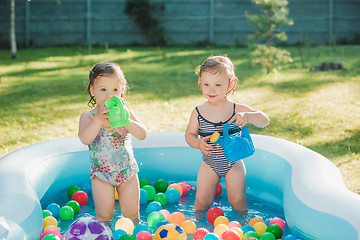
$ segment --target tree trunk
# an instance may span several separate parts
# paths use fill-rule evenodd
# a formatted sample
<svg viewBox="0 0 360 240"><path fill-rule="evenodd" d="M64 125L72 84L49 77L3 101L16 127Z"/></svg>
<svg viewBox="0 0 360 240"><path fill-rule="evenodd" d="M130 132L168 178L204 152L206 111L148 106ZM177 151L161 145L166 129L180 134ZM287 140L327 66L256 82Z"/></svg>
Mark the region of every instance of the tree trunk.
<svg viewBox="0 0 360 240"><path fill-rule="evenodd" d="M15 0L11 0L10 7L10 32L11 50L11 59L17 58L16 57L17 48L16 43L15 25Z"/></svg>

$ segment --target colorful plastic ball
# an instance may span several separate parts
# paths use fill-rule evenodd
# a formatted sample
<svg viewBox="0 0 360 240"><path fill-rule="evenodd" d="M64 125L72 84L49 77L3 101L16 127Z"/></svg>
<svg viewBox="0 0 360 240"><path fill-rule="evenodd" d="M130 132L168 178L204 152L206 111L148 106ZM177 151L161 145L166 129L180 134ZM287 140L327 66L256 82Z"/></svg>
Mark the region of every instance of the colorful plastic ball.
<svg viewBox="0 0 360 240"><path fill-rule="evenodd" d="M144 178L140 178L139 180L140 188L144 187L142 186L150 185L150 181L148 179Z"/></svg>
<svg viewBox="0 0 360 240"><path fill-rule="evenodd" d="M140 204L144 204L148 202L149 198L148 192L144 189L140 189Z"/></svg>
<svg viewBox="0 0 360 240"><path fill-rule="evenodd" d="M171 223L162 226L156 230L155 234L154 239L159 240L182 240L186 240L187 238L187 236L184 230L179 226L175 224L171 224Z"/></svg>
<svg viewBox="0 0 360 240"><path fill-rule="evenodd" d="M181 197L183 193L182 187L178 184L176 183L173 183L169 185L167 189L174 188L178 190L180 194Z"/></svg>
<svg viewBox="0 0 360 240"><path fill-rule="evenodd" d="M146 224L142 223L137 224L134 228L132 233L135 237L140 231L147 231L151 233L152 231L150 227Z"/></svg>
<svg viewBox="0 0 360 240"><path fill-rule="evenodd" d="M159 211L162 215L163 213L163 215L166 221L167 220L168 220L169 215L170 217L170 212L169 211L165 209L162 209Z"/></svg>
<svg viewBox="0 0 360 240"><path fill-rule="evenodd" d="M163 215L159 212L153 212L149 214L147 218L147 222L150 228L155 228L158 222L163 221L161 220L165 220L164 215Z"/></svg>
<svg viewBox="0 0 360 240"><path fill-rule="evenodd" d="M253 226L246 224L242 226L241 229L242 230L244 234L249 231L255 231L255 228L254 230Z"/></svg>
<svg viewBox="0 0 360 240"><path fill-rule="evenodd" d="M163 179L158 179L154 184L155 189L157 192L161 192L163 193L167 190L168 186L169 186L167 181Z"/></svg>
<svg viewBox="0 0 360 240"><path fill-rule="evenodd" d="M61 239L62 239L62 236L59 230L59 229L50 228L48 229L43 231L43 233L41 235L41 239L43 239L46 235L51 234L53 234L57 236Z"/></svg>
<svg viewBox="0 0 360 240"><path fill-rule="evenodd" d="M60 209L59 213L59 217L63 220L71 220L74 216L74 210L69 206L64 206Z"/></svg>
<svg viewBox="0 0 360 240"><path fill-rule="evenodd" d="M115 200L119 200L119 198L117 190L114 191L114 196Z"/></svg>
<svg viewBox="0 0 360 240"><path fill-rule="evenodd" d="M283 231L285 227L285 223L283 219L276 217L272 219L271 219L269 223L269 225L276 224L280 226Z"/></svg>
<svg viewBox="0 0 360 240"><path fill-rule="evenodd" d="M243 240L246 240L252 237L258 239L259 239L260 236L254 231L249 231L245 233L243 238L245 239Z"/></svg>
<svg viewBox="0 0 360 240"><path fill-rule="evenodd" d="M216 196L220 196L222 192L222 185L219 183L216 190L215 195Z"/></svg>
<svg viewBox="0 0 360 240"><path fill-rule="evenodd" d="M241 240L243 239L243 235L244 235L242 230L240 229L242 228L236 227L231 227L230 230L232 230L238 233L240 237Z"/></svg>
<svg viewBox="0 0 360 240"><path fill-rule="evenodd" d="M146 209L148 213L154 212L155 211L157 212L162 209L162 207L160 203L156 201L153 201L148 204Z"/></svg>
<svg viewBox="0 0 360 240"><path fill-rule="evenodd" d="M239 233L233 230L228 230L224 232L221 236L221 240L240 240L243 238L238 234Z"/></svg>
<svg viewBox="0 0 360 240"><path fill-rule="evenodd" d="M205 235L203 239L204 240L219 240L220 239L218 235L215 233L210 233L206 235Z"/></svg>
<svg viewBox="0 0 360 240"><path fill-rule="evenodd" d="M296 240L297 238L295 235L289 234L285 236L284 236L283 240Z"/></svg>
<svg viewBox="0 0 360 240"><path fill-rule="evenodd" d="M76 239L79 240L96 240L94 239L111 240L112 238L112 233L109 227L106 225L101 221L93 217L81 217L72 223L68 228L65 233L65 239L68 240Z"/></svg>
<svg viewBox="0 0 360 240"><path fill-rule="evenodd" d="M224 216L224 214L222 210L220 208L216 207L211 207L213 208L210 208L207 212L206 216L209 223L214 223L215 219L220 216Z"/></svg>
<svg viewBox="0 0 360 240"><path fill-rule="evenodd" d="M237 221L232 221L227 224L227 225L229 228L236 227L240 228L243 226Z"/></svg>
<svg viewBox="0 0 360 240"><path fill-rule="evenodd" d="M165 194L167 198L169 203L178 203L180 199L181 196L179 191L177 190L179 189L174 188L170 188L166 190Z"/></svg>
<svg viewBox="0 0 360 240"><path fill-rule="evenodd" d="M264 222L258 222L254 224L253 227L255 229L256 233L258 233L260 235L266 232L267 226Z"/></svg>
<svg viewBox="0 0 360 240"><path fill-rule="evenodd" d="M181 226L184 230L186 233L187 234L194 234L196 230L196 225L194 221L190 220L184 220L186 221L182 222Z"/></svg>
<svg viewBox="0 0 360 240"><path fill-rule="evenodd" d="M156 191L154 187L150 185L146 185L141 188L145 190L146 190L148 194L148 201L153 201L154 199L154 197L156 193Z"/></svg>
<svg viewBox="0 0 360 240"><path fill-rule="evenodd" d="M208 229L204 228L198 228L194 233L193 238L194 236L194 240L203 240L205 236L206 235L210 233L210 231Z"/></svg>
<svg viewBox="0 0 360 240"><path fill-rule="evenodd" d="M123 236L128 234L125 232L127 231L121 230L123 229L119 229L112 232L113 239L118 239Z"/></svg>
<svg viewBox="0 0 360 240"><path fill-rule="evenodd" d="M214 220L214 224L215 228L218 224L223 224L227 225L229 223L229 219L227 217L223 216L219 216Z"/></svg>
<svg viewBox="0 0 360 240"><path fill-rule="evenodd" d="M173 214L172 212L168 218L168 221L171 223L176 224L180 226L181 226L182 223L186 220L186 216L183 213L179 212L173 212Z"/></svg>
<svg viewBox="0 0 360 240"><path fill-rule="evenodd" d="M77 201L71 200L67 202L66 205L67 206L71 207L73 209L74 213L75 214L80 212L80 205Z"/></svg>
<svg viewBox="0 0 360 240"><path fill-rule="evenodd" d="M61 240L63 239L58 236L54 234L48 234L46 235L41 239L44 240Z"/></svg>
<svg viewBox="0 0 360 240"><path fill-rule="evenodd" d="M44 231L48 229L58 229L58 227L53 225L48 225L44 228L43 229Z"/></svg>
<svg viewBox="0 0 360 240"><path fill-rule="evenodd" d="M170 222L166 220L162 220L157 223L155 228L156 230L160 227L167 224L170 224Z"/></svg>
<svg viewBox="0 0 360 240"><path fill-rule="evenodd" d="M224 224L219 224L214 228L213 232L216 233L220 238L224 232L228 230L230 230L228 226Z"/></svg>
<svg viewBox="0 0 360 240"><path fill-rule="evenodd" d="M154 197L154 201L156 201L160 203L162 205L160 206L164 206L166 205L168 200L167 201L167 197L164 193L160 192L162 193L157 193Z"/></svg>
<svg viewBox="0 0 360 240"><path fill-rule="evenodd" d="M79 187L80 186L74 185L70 187L69 187L67 192L70 199L71 197L72 199L72 196L75 192L83 190Z"/></svg>
<svg viewBox="0 0 360 240"><path fill-rule="evenodd" d="M247 240L260 240L254 237L249 237L251 238L247 238ZM245 238L243 239L245 240Z"/></svg>
<svg viewBox="0 0 360 240"><path fill-rule="evenodd" d="M79 191L75 192L72 196L72 200L73 200L77 202L82 206L87 204L88 200L88 195L83 191Z"/></svg>
<svg viewBox="0 0 360 240"><path fill-rule="evenodd" d="M263 219L258 217L255 217L251 219L248 224L252 226L256 223L259 222L263 222L264 224L264 220Z"/></svg>
<svg viewBox="0 0 360 240"><path fill-rule="evenodd" d="M276 240L276 237L274 236L275 235L269 232L266 232L261 235L260 236L259 240Z"/></svg>
<svg viewBox="0 0 360 240"><path fill-rule="evenodd" d="M182 191L183 195L187 193L188 191L188 187L186 183L182 182L177 184L180 185L182 189L183 193Z"/></svg>
<svg viewBox="0 0 360 240"><path fill-rule="evenodd" d="M266 232L269 232L275 235L276 239L280 239L282 236L283 232L280 226L276 224L272 224L268 226L266 230Z"/></svg>
<svg viewBox="0 0 360 240"><path fill-rule="evenodd" d="M52 216L47 216L49 217L45 217L43 220L43 228L44 228L50 225L55 226L59 225L58 224L57 220Z"/></svg>
<svg viewBox="0 0 360 240"><path fill-rule="evenodd" d="M121 229L125 231L128 234L132 234L134 229L134 224L131 219L124 217L119 219L118 219L115 224L115 230Z"/></svg>
<svg viewBox="0 0 360 240"><path fill-rule="evenodd" d="M48 216L52 216L52 212L46 209L42 211L43 217L44 218Z"/></svg>
<svg viewBox="0 0 360 240"><path fill-rule="evenodd" d="M146 231L140 231L140 232L136 234L136 238L139 240L152 240L153 238L152 239L152 234L150 232Z"/></svg>
<svg viewBox="0 0 360 240"><path fill-rule="evenodd" d="M59 212L61 207L56 203L50 203L47 207L46 209L50 211L52 214L52 216L56 218L59 217Z"/></svg>

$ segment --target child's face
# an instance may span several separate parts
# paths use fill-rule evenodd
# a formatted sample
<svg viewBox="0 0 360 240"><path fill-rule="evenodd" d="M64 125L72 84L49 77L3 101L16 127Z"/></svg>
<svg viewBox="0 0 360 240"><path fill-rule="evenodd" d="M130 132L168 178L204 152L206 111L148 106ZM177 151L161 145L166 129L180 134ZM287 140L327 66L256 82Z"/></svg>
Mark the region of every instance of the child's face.
<svg viewBox="0 0 360 240"><path fill-rule="evenodd" d="M225 71L221 71L215 74L211 72L207 71L203 73L202 72L201 81L201 85L203 96L211 102L217 102L215 101L223 100L226 96L228 92L229 86L229 77Z"/></svg>
<svg viewBox="0 0 360 240"><path fill-rule="evenodd" d="M110 75L98 77L90 88L90 91L91 95L95 97L97 105L99 106L104 105L104 102L108 99L113 98L111 97L116 96L120 97L124 90L122 89L121 82L121 75L115 72L116 73L114 73Z"/></svg>

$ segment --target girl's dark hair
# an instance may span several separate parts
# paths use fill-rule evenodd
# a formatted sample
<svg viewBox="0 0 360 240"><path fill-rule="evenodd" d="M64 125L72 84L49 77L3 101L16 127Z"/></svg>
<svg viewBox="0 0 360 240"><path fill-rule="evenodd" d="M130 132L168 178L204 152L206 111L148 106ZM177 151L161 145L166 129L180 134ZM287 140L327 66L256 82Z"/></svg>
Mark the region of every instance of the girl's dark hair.
<svg viewBox="0 0 360 240"><path fill-rule="evenodd" d="M90 79L87 89L88 94L89 92L90 98L90 99L88 103L88 106L93 107L95 107L96 103L96 99L91 95L90 90L91 86L93 86L97 78L111 75L118 71L120 74L121 78L119 79L121 87L121 97L125 99L125 94L128 88L128 85L126 80L124 74L119 65L113 62L105 61L101 62L100 62L93 66L92 70L89 73L89 81Z"/></svg>

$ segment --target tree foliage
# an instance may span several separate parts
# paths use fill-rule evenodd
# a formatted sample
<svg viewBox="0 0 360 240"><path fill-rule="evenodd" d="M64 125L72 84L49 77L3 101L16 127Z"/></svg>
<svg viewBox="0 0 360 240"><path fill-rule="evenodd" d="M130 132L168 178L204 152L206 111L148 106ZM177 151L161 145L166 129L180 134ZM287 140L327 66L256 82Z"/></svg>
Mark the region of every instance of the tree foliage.
<svg viewBox="0 0 360 240"><path fill-rule="evenodd" d="M288 17L289 11L287 7L287 0L251 0L260 10L260 14L255 14L246 12L246 19L252 24L254 32L248 35L249 45L252 50L251 55L253 65L259 65L266 68L268 73L277 68L283 63L292 62L292 59L288 51L279 49L274 46L277 41L284 42L287 38L286 32L280 30L280 27L284 25L292 25L293 21Z"/></svg>

